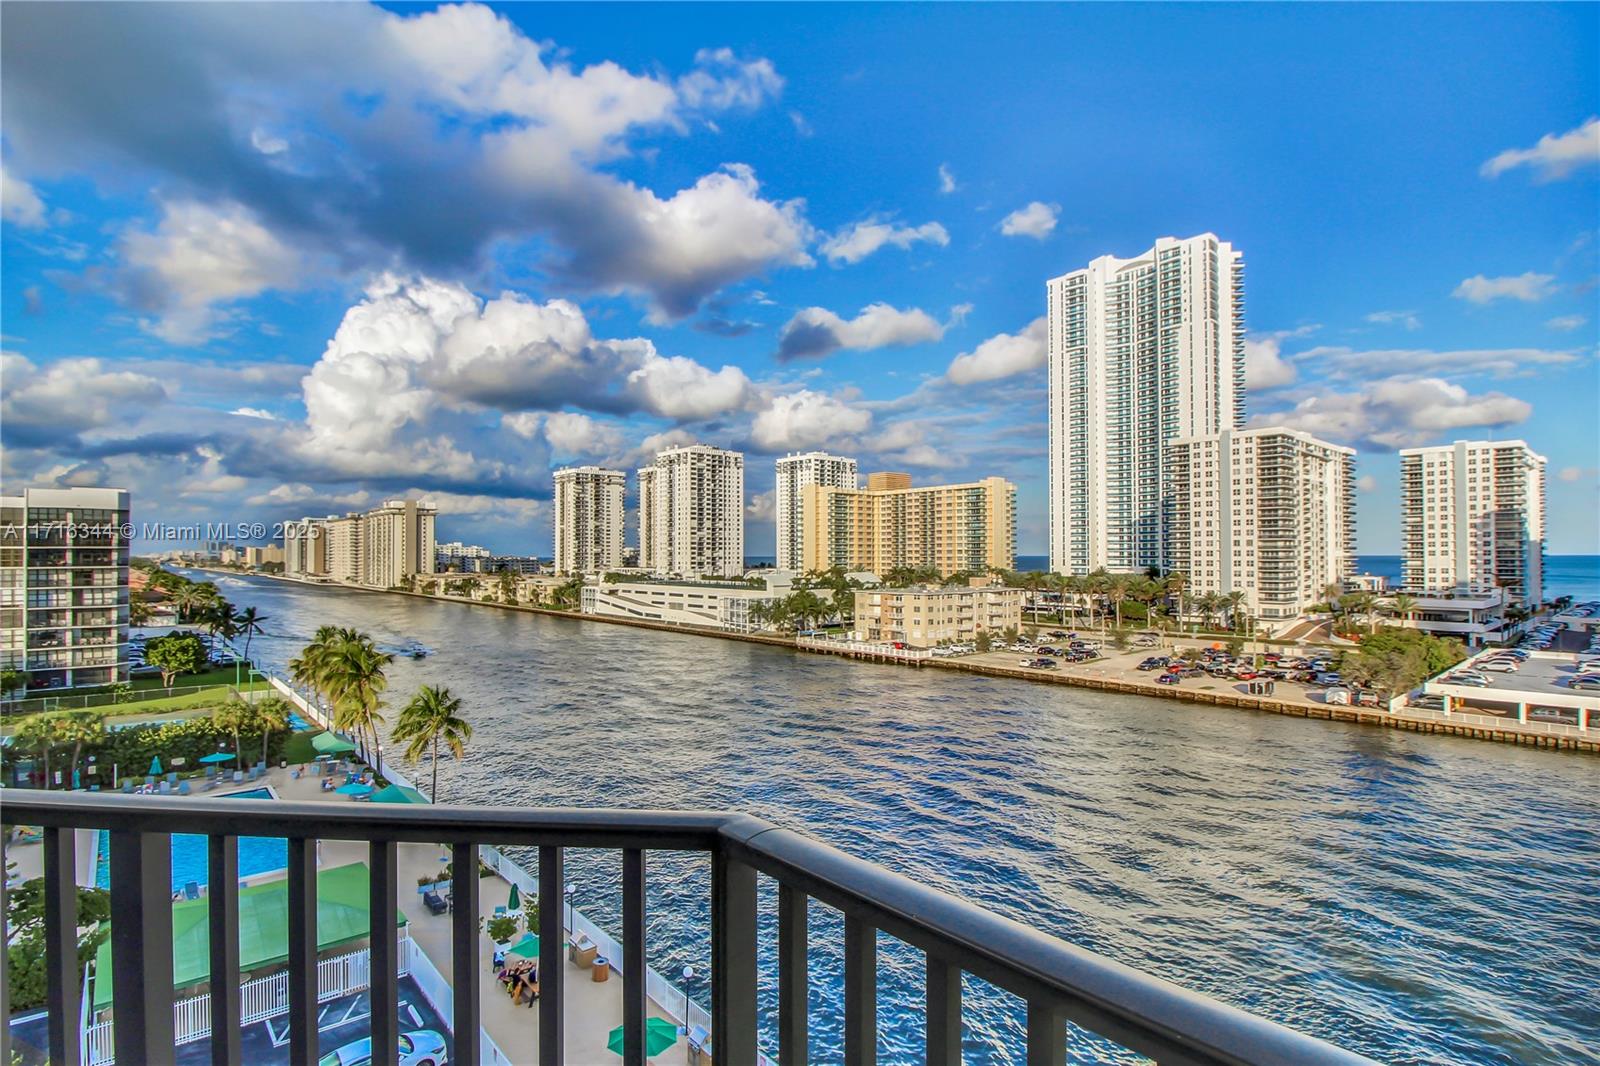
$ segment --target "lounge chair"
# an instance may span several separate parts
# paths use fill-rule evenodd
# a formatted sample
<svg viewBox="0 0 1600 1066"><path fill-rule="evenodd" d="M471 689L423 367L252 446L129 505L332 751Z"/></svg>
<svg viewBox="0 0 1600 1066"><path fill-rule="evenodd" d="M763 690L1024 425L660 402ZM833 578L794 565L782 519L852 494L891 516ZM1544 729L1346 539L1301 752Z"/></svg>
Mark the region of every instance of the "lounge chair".
<svg viewBox="0 0 1600 1066"><path fill-rule="evenodd" d="M171 771L166 775L166 779L169 785L176 785L178 781L178 773L175 771Z"/></svg>
<svg viewBox="0 0 1600 1066"><path fill-rule="evenodd" d="M187 900L196 900L200 898L200 889L197 881L190 881L185 884L183 891L183 897Z"/></svg>
<svg viewBox="0 0 1600 1066"><path fill-rule="evenodd" d="M131 794L134 790L134 782L130 779L124 779L121 790L124 794Z"/></svg>
<svg viewBox="0 0 1600 1066"><path fill-rule="evenodd" d="M423 894L423 902L428 911L432 914L437 915L445 913L450 909L447 902L435 892L430 891Z"/></svg>
<svg viewBox="0 0 1600 1066"><path fill-rule="evenodd" d="M170 782L164 780L159 783L159 793L165 795L171 794L173 790Z"/></svg>
<svg viewBox="0 0 1600 1066"><path fill-rule="evenodd" d="M192 790L190 782L184 779L179 785L176 791L178 795L187 795L191 794Z"/></svg>

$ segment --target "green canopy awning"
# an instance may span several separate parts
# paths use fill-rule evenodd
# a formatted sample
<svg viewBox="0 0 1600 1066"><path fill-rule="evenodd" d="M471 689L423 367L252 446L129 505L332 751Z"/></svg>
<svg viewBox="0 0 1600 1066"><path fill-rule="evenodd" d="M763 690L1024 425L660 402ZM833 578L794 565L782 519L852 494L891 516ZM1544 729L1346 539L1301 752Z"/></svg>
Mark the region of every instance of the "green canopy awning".
<svg viewBox="0 0 1600 1066"><path fill-rule="evenodd" d="M372 795L372 802L385 803L403 803L426 804L430 801L417 789L406 786L390 785Z"/></svg>
<svg viewBox="0 0 1600 1066"><path fill-rule="evenodd" d="M356 750L356 746L351 742L330 731L326 731L314 737L312 741L313 748L321 754L334 754L351 752Z"/></svg>
<svg viewBox="0 0 1600 1066"><path fill-rule="evenodd" d="M646 1020L645 1031L645 1057L653 1057L660 1054L677 1042L679 1034L677 1024L667 1019L659 1017L651 1017ZM624 1052L624 1027L620 1026L611 1031L608 1042L608 1049L619 1056Z"/></svg>
<svg viewBox="0 0 1600 1066"><path fill-rule="evenodd" d="M529 933L524 935L523 939L507 949L507 954L529 959L537 960L539 955L540 941L537 935Z"/></svg>
<svg viewBox="0 0 1600 1066"><path fill-rule="evenodd" d="M369 872L365 863L357 862L320 871L317 877L317 923L319 951L369 937ZM243 888L238 892L240 965L242 972L258 969L287 961L287 881L278 880ZM209 899L177 901L172 904L174 989L203 983L209 978ZM113 995L110 939L100 946L95 962L94 1007L98 1011L112 1004ZM406 925L407 918L397 908L396 925Z"/></svg>

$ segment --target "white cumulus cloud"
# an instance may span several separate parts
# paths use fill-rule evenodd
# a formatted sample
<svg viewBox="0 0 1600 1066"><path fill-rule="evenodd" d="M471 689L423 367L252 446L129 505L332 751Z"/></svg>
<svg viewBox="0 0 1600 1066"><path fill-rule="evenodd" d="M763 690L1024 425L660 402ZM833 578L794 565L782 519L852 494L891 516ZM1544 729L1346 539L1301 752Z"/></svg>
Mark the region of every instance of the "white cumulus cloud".
<svg viewBox="0 0 1600 1066"><path fill-rule="evenodd" d="M833 396L808 390L774 396L768 406L756 416L752 425L752 438L759 447L771 451L801 449L833 443L844 437L863 432L871 425L872 413L851 406Z"/></svg>
<svg viewBox="0 0 1600 1066"><path fill-rule="evenodd" d="M1481 305L1488 304L1500 299L1512 299L1524 302L1537 302L1553 295L1555 276L1530 271L1517 276L1487 277L1481 274L1463 280L1452 293L1453 297Z"/></svg>
<svg viewBox="0 0 1600 1066"><path fill-rule="evenodd" d="M826 308L808 307L795 314L783 328L779 336L778 359L785 360L806 357L821 357L839 349L868 350L941 340L947 328L923 310L916 308L901 310L885 303L875 303L863 308L855 318L846 320ZM964 308L957 308L956 317L964 313Z"/></svg>
<svg viewBox="0 0 1600 1066"><path fill-rule="evenodd" d="M1552 317L1544 324L1551 329L1566 332L1576 330L1588 323L1587 316L1579 314Z"/></svg>
<svg viewBox="0 0 1600 1066"><path fill-rule="evenodd" d="M17 177L0 164L0 218L24 228L39 228L46 224L45 205L35 189L27 182Z"/></svg>
<svg viewBox="0 0 1600 1066"><path fill-rule="evenodd" d="M1578 127L1560 134L1547 133L1531 148L1504 150L1483 164L1481 172L1485 177L1494 178L1508 171L1525 166L1534 169L1537 181L1546 182L1566 178L1583 167L1600 164L1600 117L1592 117Z"/></svg>
<svg viewBox="0 0 1600 1066"><path fill-rule="evenodd" d="M947 368L947 379L958 386L1010 377L1044 366L1047 354L1047 321L1041 315L1015 334L1001 333L985 340L970 352L958 354Z"/></svg>
<svg viewBox="0 0 1600 1066"><path fill-rule="evenodd" d="M1060 204L1033 201L1007 215L1000 223L1000 233L1009 236L1024 236L1043 241L1056 227L1060 211Z"/></svg>
<svg viewBox="0 0 1600 1066"><path fill-rule="evenodd" d="M949 237L945 228L937 222L931 222L915 227L874 220L851 224L821 243L820 250L833 265L857 263L887 245L909 250L913 243L924 242L943 247L948 245Z"/></svg>
<svg viewBox="0 0 1600 1066"><path fill-rule="evenodd" d="M957 191L958 185L953 173L947 164L941 163L938 168L939 190L941 194L950 194Z"/></svg>
<svg viewBox="0 0 1600 1066"><path fill-rule="evenodd" d="M1258 414L1250 420L1253 426L1289 426L1335 442L1380 449L1393 449L1427 444L1440 437L1470 427L1498 427L1521 423L1533 412L1529 402L1498 392L1473 394L1461 385L1435 378L1413 378L1398 376L1372 382L1351 393L1323 392L1303 398L1289 410Z"/></svg>

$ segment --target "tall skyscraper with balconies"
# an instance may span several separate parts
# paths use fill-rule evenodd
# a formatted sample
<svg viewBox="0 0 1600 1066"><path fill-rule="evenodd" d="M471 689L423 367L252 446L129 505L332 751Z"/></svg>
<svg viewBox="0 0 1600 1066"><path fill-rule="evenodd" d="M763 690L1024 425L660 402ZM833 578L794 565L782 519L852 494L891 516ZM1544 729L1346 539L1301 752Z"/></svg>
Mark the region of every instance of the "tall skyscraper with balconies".
<svg viewBox="0 0 1600 1066"><path fill-rule="evenodd" d="M25 488L20 494L0 496L0 668L24 673L29 691L111 684L128 680L129 614L130 493L120 488Z"/></svg>
<svg viewBox="0 0 1600 1066"><path fill-rule="evenodd" d="M1543 599L1543 545L1545 533L1545 459L1520 440L1504 441L1458 441L1452 444L1401 450L1402 586L1411 595L1481 594L1503 589L1509 602L1530 607Z"/></svg>
<svg viewBox="0 0 1600 1066"><path fill-rule="evenodd" d="M1282 428L1261 428L1174 440L1168 444L1167 468L1170 486L1169 559L1172 568L1187 575L1189 596L1243 594L1243 607L1251 616L1269 622L1294 619L1325 599L1328 585L1342 583L1354 569L1354 450L1322 441L1306 433Z"/></svg>
<svg viewBox="0 0 1600 1066"><path fill-rule="evenodd" d="M1151 249L1129 260L1106 256L1047 283L1049 394L1049 482L1050 566L1056 573L1085 574L1102 567L1115 573L1169 566L1169 522L1164 448L1173 439L1210 435L1244 425L1243 258L1230 244L1209 233L1186 239L1160 238Z"/></svg>
<svg viewBox="0 0 1600 1066"><path fill-rule="evenodd" d="M818 485L854 490L859 485L856 460L818 452L787 455L776 462L775 504L776 532L776 565L779 570L799 570L803 564L804 543L803 524L803 496L807 486Z"/></svg>
<svg viewBox="0 0 1600 1066"><path fill-rule="evenodd" d="M647 487L641 470L641 524L649 527L647 543L641 543L641 563L658 574L684 577L739 576L744 570L744 466L742 453L697 444L666 450L656 455Z"/></svg>
<svg viewBox="0 0 1600 1066"><path fill-rule="evenodd" d="M579 574L610 571L621 566L625 523L624 497L625 475L622 471L593 466L563 468L554 472L554 566L558 574Z"/></svg>
<svg viewBox="0 0 1600 1066"><path fill-rule="evenodd" d="M656 473L654 465L640 468L636 471L638 494L638 519L639 555L637 565L644 570L654 570L656 557L654 519Z"/></svg>
<svg viewBox="0 0 1600 1066"><path fill-rule="evenodd" d="M285 524L284 541L285 574L293 576L316 577L383 588L399 587L415 576L433 574L437 571L436 507L429 501L393 499L370 511L303 519Z"/></svg>

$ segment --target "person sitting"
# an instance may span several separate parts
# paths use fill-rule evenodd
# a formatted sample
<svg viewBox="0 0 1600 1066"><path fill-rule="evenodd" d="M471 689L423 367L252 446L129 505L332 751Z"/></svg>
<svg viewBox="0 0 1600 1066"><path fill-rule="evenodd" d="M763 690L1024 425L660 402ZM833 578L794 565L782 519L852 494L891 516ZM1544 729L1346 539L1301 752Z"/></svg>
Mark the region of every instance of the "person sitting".
<svg viewBox="0 0 1600 1066"><path fill-rule="evenodd" d="M335 786L332 780L328 778L324 778L320 783L320 791L325 792L334 790Z"/></svg>

